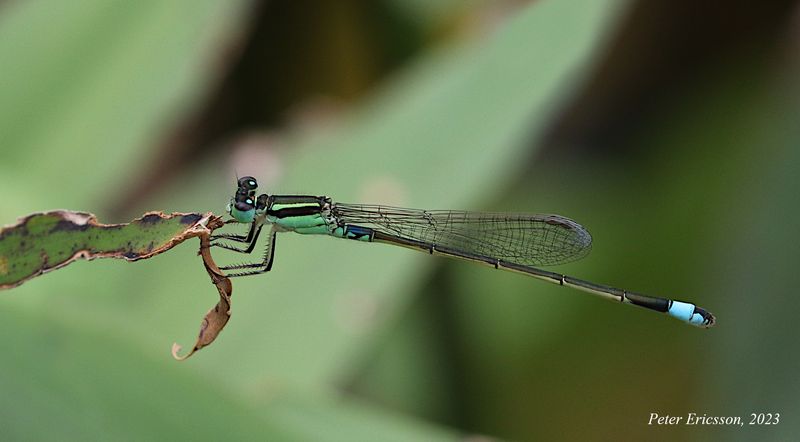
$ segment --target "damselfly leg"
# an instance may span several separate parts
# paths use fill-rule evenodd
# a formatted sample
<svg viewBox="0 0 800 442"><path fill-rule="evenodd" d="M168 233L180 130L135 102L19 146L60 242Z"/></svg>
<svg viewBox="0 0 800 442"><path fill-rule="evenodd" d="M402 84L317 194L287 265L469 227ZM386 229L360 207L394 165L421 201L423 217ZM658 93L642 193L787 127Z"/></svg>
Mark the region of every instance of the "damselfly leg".
<svg viewBox="0 0 800 442"><path fill-rule="evenodd" d="M246 243L250 243L253 239L255 228L255 222L250 222L250 227L247 235L239 234L223 233L219 234L211 235L210 239L213 241L223 239L238 242ZM233 220L229 220L224 223L227 224L240 224L240 222Z"/></svg>
<svg viewBox="0 0 800 442"><path fill-rule="evenodd" d="M263 224L258 225L255 221L251 225L249 232L247 236L230 234L223 234L212 236L212 240L215 240L210 244L213 246L218 247L237 252L248 254L252 252L257 242L261 230L263 226ZM247 244L247 247L241 248L224 243L218 242L221 240L228 240Z"/></svg>
<svg viewBox="0 0 800 442"><path fill-rule="evenodd" d="M276 240L276 232L272 228L266 245L263 259L259 262L245 263L219 267L222 271L252 269L256 269L238 273L228 274L225 276L232 277L254 275L264 273L271 270L274 258L274 252ZM261 230L262 226L258 226L253 240L247 249L241 249L222 243L212 243L211 245L238 252L248 254L252 252L257 242L258 235Z"/></svg>

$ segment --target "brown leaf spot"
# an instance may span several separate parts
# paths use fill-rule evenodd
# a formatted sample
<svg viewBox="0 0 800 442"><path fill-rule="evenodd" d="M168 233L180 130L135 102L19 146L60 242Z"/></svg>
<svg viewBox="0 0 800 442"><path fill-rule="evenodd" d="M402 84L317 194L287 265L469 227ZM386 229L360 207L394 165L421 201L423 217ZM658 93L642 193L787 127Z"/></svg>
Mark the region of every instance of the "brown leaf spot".
<svg viewBox="0 0 800 442"><path fill-rule="evenodd" d="M90 225L86 223L80 224L75 223L70 220L59 220L57 224L51 229L50 233L62 232L77 231L84 231L88 229Z"/></svg>
<svg viewBox="0 0 800 442"><path fill-rule="evenodd" d="M179 221L183 224L185 224L190 225L195 223L201 218L201 214L188 214L180 218L182 219Z"/></svg>
<svg viewBox="0 0 800 442"><path fill-rule="evenodd" d="M163 219L159 214L153 213L149 213L144 216L140 219L141 224L153 224L158 223L158 222L163 220Z"/></svg>

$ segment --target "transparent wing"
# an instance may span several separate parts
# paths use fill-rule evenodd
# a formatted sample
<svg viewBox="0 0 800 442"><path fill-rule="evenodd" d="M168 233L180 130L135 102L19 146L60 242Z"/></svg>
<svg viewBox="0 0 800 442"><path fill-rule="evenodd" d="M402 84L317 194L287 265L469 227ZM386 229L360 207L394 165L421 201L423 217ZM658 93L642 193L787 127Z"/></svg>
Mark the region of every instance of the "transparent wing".
<svg viewBox="0 0 800 442"><path fill-rule="evenodd" d="M500 259L517 264L542 266L561 264L583 258L591 250L591 236L587 230L575 221L558 215L531 214L488 213L446 210L424 210L372 205L333 203L331 212L340 222L368 227L378 231L438 246L444 246L483 256Z"/></svg>

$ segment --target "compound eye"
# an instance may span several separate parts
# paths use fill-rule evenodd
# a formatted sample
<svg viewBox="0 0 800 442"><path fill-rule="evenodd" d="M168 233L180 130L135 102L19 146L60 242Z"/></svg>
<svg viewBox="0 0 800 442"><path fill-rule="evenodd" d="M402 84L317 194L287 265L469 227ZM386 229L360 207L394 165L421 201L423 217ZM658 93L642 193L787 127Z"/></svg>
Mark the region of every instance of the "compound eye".
<svg viewBox="0 0 800 442"><path fill-rule="evenodd" d="M255 178L251 176L246 176L239 179L237 184L240 189L244 189L248 191L255 190L258 186L257 182Z"/></svg>
<svg viewBox="0 0 800 442"><path fill-rule="evenodd" d="M234 206L238 211L246 212L255 209L255 204L252 198L247 197L241 200L237 199Z"/></svg>

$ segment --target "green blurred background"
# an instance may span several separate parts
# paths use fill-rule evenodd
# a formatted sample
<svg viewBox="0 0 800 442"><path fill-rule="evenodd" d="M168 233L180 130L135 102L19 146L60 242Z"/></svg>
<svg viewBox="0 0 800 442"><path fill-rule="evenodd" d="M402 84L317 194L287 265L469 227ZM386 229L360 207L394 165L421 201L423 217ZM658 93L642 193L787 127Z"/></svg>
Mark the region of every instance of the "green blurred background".
<svg viewBox="0 0 800 442"><path fill-rule="evenodd" d="M133 264L111 260L79 262L0 295L0 439L5 440L459 440L790 439L800 431L798 328L798 174L800 170L800 7L791 1L720 6L668 1L340 1L259 2L82 0L71 2L3 2L0 14L0 225L32 212L60 208L95 212L103 222L124 222L148 210L222 212L238 175L254 174L269 193L327 194L338 200L421 207L561 213L583 223L595 236L593 253L584 260L554 270L633 290L693 301L718 315L715 329L700 330L640 309L617 305L517 275L389 247L295 235L280 235L272 273L234 281L233 319L215 344L181 364L169 356L171 342L192 343L202 315L217 301L192 241L156 258ZM773 426L647 426L650 413L685 416L689 413L750 418L750 413L781 413L781 423ZM241 257L216 253L223 264Z"/></svg>

